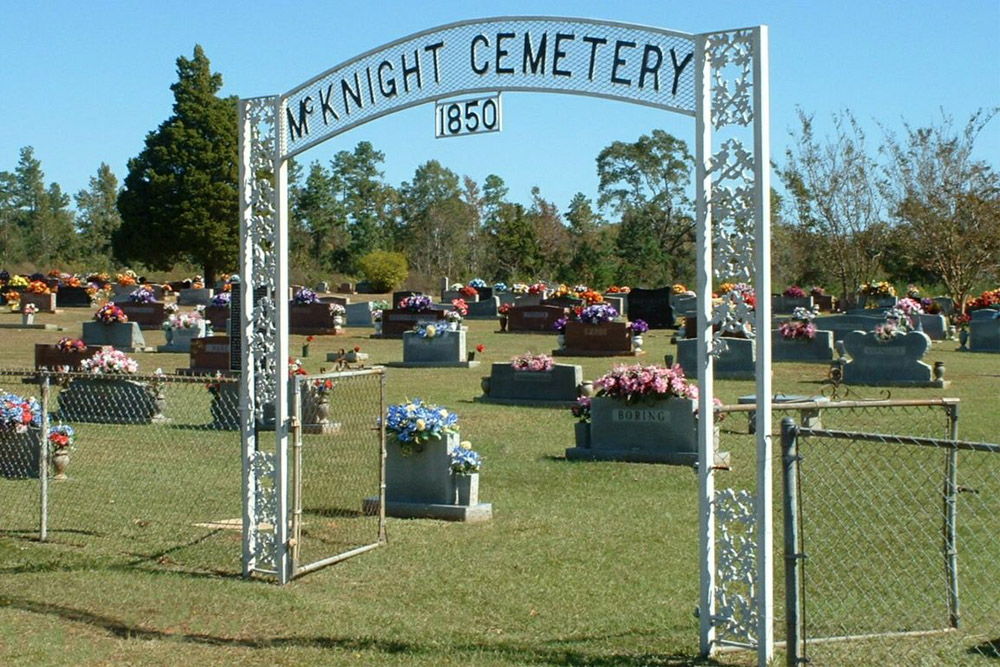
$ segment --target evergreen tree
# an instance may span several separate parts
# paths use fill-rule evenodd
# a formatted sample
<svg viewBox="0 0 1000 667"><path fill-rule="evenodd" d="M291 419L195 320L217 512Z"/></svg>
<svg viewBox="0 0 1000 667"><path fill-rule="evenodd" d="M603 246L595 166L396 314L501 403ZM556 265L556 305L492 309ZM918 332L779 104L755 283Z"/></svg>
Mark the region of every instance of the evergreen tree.
<svg viewBox="0 0 1000 667"><path fill-rule="evenodd" d="M239 226L237 128L236 99L216 97L223 84L221 74L211 72L210 63L201 46L196 45L192 60L180 56L177 61L178 81L170 87L174 94L173 115L146 137L145 146L139 156L130 160L124 188L117 200L123 223L113 235L114 253L121 262L140 262L153 269L168 270L178 261L187 260L202 266L206 284L212 284L218 272L235 267L238 258Z"/></svg>
<svg viewBox="0 0 1000 667"><path fill-rule="evenodd" d="M74 259L76 248L73 215L69 208L69 197L62 193L60 186L54 182L46 189L40 161L34 157L34 149L29 146L21 149L19 161L14 173L13 184L14 223L20 228L20 237L23 241L24 259L33 262L37 268L49 268L56 263Z"/></svg>
<svg viewBox="0 0 1000 667"><path fill-rule="evenodd" d="M599 214L593 210L592 202L582 193L577 193L570 202L565 217L569 225L569 235L571 239L572 254L560 277L562 281L581 281L597 289L608 286L615 282L616 270L612 232L605 225Z"/></svg>
<svg viewBox="0 0 1000 667"><path fill-rule="evenodd" d="M89 188L78 192L75 196L78 213L77 223L81 248L81 258L85 260L92 269L110 270L112 266L112 236L122 221L116 205L119 192L118 181L108 165L102 162L96 175L89 179Z"/></svg>
<svg viewBox="0 0 1000 667"><path fill-rule="evenodd" d="M8 267L24 259L23 240L18 220L16 176L11 172L3 171L0 175L0 267Z"/></svg>

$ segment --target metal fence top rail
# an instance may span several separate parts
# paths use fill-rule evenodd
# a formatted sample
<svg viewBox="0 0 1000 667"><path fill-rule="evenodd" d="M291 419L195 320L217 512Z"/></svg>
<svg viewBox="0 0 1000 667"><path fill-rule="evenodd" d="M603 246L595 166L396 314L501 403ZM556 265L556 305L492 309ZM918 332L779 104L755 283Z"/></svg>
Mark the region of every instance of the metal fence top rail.
<svg viewBox="0 0 1000 667"><path fill-rule="evenodd" d="M797 433L800 436L859 441L876 442L887 444L903 444L970 451L977 451L993 453L1000 453L1000 445L996 444L947 439L896 435L892 434L866 433L862 432L796 427Z"/></svg>
<svg viewBox="0 0 1000 667"><path fill-rule="evenodd" d="M776 412L787 410L839 409L893 407L950 406L958 405L961 399L944 397L945 398L915 399L888 399L866 400L832 401L817 401L813 400L794 402L772 403L772 410ZM738 404L739 405L727 404L717 407L714 411L724 413L735 412L756 412L756 403Z"/></svg>

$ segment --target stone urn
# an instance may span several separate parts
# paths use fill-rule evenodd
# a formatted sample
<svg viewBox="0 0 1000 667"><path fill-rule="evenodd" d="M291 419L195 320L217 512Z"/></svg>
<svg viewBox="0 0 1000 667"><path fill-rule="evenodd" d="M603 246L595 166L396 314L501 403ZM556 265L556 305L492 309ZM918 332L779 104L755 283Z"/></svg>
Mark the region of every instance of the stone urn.
<svg viewBox="0 0 1000 667"><path fill-rule="evenodd" d="M453 472L452 477L455 493L455 499L454 504L462 506L470 506L479 504L479 473L463 474L454 474Z"/></svg>
<svg viewBox="0 0 1000 667"><path fill-rule="evenodd" d="M68 467L70 459L68 450L64 448L61 448L54 451L52 457L53 475L53 479L58 480L63 480L67 479L66 470Z"/></svg>

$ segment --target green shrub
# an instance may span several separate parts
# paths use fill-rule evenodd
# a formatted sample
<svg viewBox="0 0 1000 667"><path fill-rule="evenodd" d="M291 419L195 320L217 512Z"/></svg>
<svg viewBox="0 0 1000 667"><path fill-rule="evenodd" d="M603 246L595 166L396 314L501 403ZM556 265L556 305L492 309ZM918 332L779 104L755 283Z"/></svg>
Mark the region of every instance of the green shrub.
<svg viewBox="0 0 1000 667"><path fill-rule="evenodd" d="M377 250L369 253L358 260L358 267L361 274L371 285L376 292L389 292L402 285L408 277L409 273L408 264L405 256L401 253Z"/></svg>

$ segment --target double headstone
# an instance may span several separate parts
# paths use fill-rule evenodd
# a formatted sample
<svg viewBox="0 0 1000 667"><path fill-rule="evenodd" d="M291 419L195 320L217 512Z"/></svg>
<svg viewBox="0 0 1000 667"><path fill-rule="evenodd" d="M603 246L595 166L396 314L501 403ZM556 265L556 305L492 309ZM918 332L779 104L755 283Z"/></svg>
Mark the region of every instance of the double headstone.
<svg viewBox="0 0 1000 667"><path fill-rule="evenodd" d="M628 316L630 320L640 319L645 321L651 329L669 329L675 326L673 310L671 303L672 291L670 287L655 289L632 288L628 296Z"/></svg>

